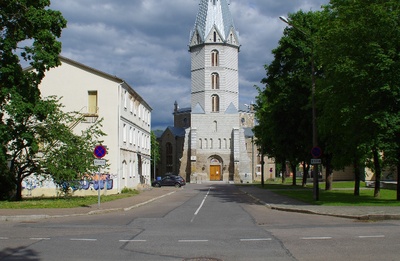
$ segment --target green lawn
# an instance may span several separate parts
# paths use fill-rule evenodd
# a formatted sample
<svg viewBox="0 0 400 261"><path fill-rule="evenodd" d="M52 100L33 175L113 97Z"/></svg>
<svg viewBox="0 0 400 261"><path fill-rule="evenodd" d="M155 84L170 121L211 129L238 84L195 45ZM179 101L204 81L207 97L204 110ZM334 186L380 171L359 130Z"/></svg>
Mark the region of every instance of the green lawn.
<svg viewBox="0 0 400 261"><path fill-rule="evenodd" d="M315 201L313 198L313 184L309 182L305 188L301 186L301 182L301 180L296 182L300 185L293 186L291 181L286 180L285 184L274 182L266 182L263 189L269 189L276 193L300 200L311 204L331 206L400 206L400 201L396 201L396 190L385 189L381 189L379 198L374 198L374 188L365 188L365 183L361 181L360 190L360 196L354 196L354 182L333 182L331 191L325 191L325 183L319 183L319 201Z"/></svg>
<svg viewBox="0 0 400 261"><path fill-rule="evenodd" d="M66 208L83 207L95 204L98 202L98 196L88 196L86 197L72 197L48 198L24 198L21 202L9 201L0 201L0 209L20 209L43 208ZM135 190L131 190L121 194L101 196L101 202L106 202L137 195L139 192Z"/></svg>

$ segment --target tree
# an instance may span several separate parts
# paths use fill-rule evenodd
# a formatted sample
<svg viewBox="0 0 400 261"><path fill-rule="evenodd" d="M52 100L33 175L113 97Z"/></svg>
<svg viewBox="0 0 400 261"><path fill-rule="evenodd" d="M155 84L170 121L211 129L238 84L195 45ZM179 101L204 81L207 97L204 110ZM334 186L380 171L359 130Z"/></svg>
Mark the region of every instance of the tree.
<svg viewBox="0 0 400 261"><path fill-rule="evenodd" d="M400 2L396 0L357 0L351 1L331 0L329 5L325 6L322 27L321 41L318 52L323 64L326 75L326 81L325 88L320 93L323 100L327 102L323 106L322 121L326 132L333 129L341 142L333 148L336 152L333 157L334 162L348 163L343 158L355 160L355 165L367 159L372 159L376 179L374 196L379 197L382 163L398 163L400 124L400 82L400 30L397 26L400 22ZM341 153L337 150L339 144Z"/></svg>
<svg viewBox="0 0 400 261"><path fill-rule="evenodd" d="M154 132L152 130L151 132L151 158L153 162L153 166L156 166L158 162L159 161L161 156L160 155L160 146L157 140L157 138ZM154 179L156 174L154 168L154 174L153 172L154 177Z"/></svg>
<svg viewBox="0 0 400 261"><path fill-rule="evenodd" d="M22 101L22 97L18 98L15 94L12 99L5 107L8 114L7 121L7 125L11 131L9 135L13 138L5 145L8 152L8 157L10 164L9 170L16 186L15 200L22 200L22 181L27 177L32 175L41 176L49 176L56 184L60 185L67 181L73 181L80 180L83 174L94 171L93 160L93 147L100 142L98 138L105 135L100 129L101 125L100 121L94 124L79 135L74 134L70 126L84 118L76 113L66 113L62 111L62 105L53 97L37 101L33 107L31 103L26 103ZM43 118L39 115L47 115Z"/></svg>
<svg viewBox="0 0 400 261"><path fill-rule="evenodd" d="M309 30L310 32L315 30L313 20L317 18L318 13L311 12L305 13L300 11L296 13L289 15L289 20L296 24L286 28L277 48L273 50L274 58L271 64L265 66L267 76L261 81L266 86L264 90L258 89L259 93L256 102L256 114L259 124L255 129L255 134L260 143L262 143L268 156L274 157L282 161L289 160L294 174L293 181L295 185L295 166L300 162L307 162L310 157L310 153L312 146L312 111L311 100L312 72L313 44L309 34L305 33L303 29ZM303 186L308 174L304 173Z"/></svg>
<svg viewBox="0 0 400 261"><path fill-rule="evenodd" d="M16 132L25 139L26 145L32 146L32 151L37 150L29 133L24 133L23 121L29 113L35 113L37 108L36 103L40 103L40 92L38 87L44 75L45 71L59 64L58 56L61 50L61 43L56 39L60 37L62 29L66 27L66 22L60 12L49 9L50 0L2 0L0 4L0 99L0 166L1 176L9 178L1 179L15 181L9 167L15 168L12 162L12 156L7 146L11 143L15 144L20 137L11 136ZM9 112L5 109L12 109L16 116L12 121L8 118ZM41 120L46 119L46 112L41 114L31 115ZM32 66L30 70L23 70L22 63ZM28 168L35 169L35 164ZM18 125L21 129L13 129ZM16 105L15 109L9 105ZM21 167L20 171L28 167ZM28 153L30 149L26 146Z"/></svg>

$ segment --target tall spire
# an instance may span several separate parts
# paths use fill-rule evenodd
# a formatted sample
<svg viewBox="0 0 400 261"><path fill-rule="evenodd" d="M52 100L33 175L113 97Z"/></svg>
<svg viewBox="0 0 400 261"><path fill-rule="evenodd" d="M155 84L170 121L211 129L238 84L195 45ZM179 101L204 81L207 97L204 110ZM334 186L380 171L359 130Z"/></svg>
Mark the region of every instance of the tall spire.
<svg viewBox="0 0 400 261"><path fill-rule="evenodd" d="M234 43L239 46L237 34L229 8L228 0L201 0L198 14L197 15L194 28L191 32L190 37L191 45L194 43L192 38L196 36L195 44L200 44L206 42L206 39L215 28L218 32L219 36L224 43L229 42L232 36L236 40L229 43Z"/></svg>

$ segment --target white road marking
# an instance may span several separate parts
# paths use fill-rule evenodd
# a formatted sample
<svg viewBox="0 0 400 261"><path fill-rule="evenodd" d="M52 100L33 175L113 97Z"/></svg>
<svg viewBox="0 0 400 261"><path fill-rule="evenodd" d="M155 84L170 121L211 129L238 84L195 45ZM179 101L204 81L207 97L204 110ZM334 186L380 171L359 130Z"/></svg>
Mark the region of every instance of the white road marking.
<svg viewBox="0 0 400 261"><path fill-rule="evenodd" d="M270 241L273 239L271 238L254 238L252 239L240 239L241 242L252 241Z"/></svg>
<svg viewBox="0 0 400 261"><path fill-rule="evenodd" d="M92 239L78 238L71 238L70 241L97 241L97 239Z"/></svg>
<svg viewBox="0 0 400 261"><path fill-rule="evenodd" d="M31 240L50 240L50 238L28 238Z"/></svg>
<svg viewBox="0 0 400 261"><path fill-rule="evenodd" d="M303 237L300 239L307 240L321 240L332 239L332 237Z"/></svg>
<svg viewBox="0 0 400 261"><path fill-rule="evenodd" d="M183 243L198 242L207 242L210 240L178 240L178 242Z"/></svg>
<svg viewBox="0 0 400 261"><path fill-rule="evenodd" d="M358 236L358 238L383 238L386 236L382 235L372 235L368 236Z"/></svg>
<svg viewBox="0 0 400 261"><path fill-rule="evenodd" d="M8 240L10 238L6 237L0 237L0 240Z"/></svg>
<svg viewBox="0 0 400 261"><path fill-rule="evenodd" d="M147 242L147 240L119 240L119 242Z"/></svg>
<svg viewBox="0 0 400 261"><path fill-rule="evenodd" d="M194 219L197 215L201 209L206 199L210 192L211 188L212 187L210 187L207 193L202 201L200 205L194 214L194 215L190 222L192 223L194 220Z"/></svg>

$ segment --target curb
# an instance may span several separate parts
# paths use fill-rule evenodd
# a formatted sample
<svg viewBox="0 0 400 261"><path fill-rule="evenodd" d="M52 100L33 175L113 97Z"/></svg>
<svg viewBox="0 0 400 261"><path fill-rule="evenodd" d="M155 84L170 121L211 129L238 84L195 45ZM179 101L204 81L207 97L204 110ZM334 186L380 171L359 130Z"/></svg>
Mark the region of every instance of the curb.
<svg viewBox="0 0 400 261"><path fill-rule="evenodd" d="M400 220L400 214L377 214L355 215L351 215L332 213L325 213L311 210L307 209L298 208L294 208L278 206L274 204L271 204L267 203L253 195L245 191L241 190L241 191L255 200L266 207L270 209L281 211L300 213L307 214L336 217L343 218L359 220L364 221L371 221L394 220Z"/></svg>
<svg viewBox="0 0 400 261"><path fill-rule="evenodd" d="M144 202L139 203L129 207L123 208L124 207L119 208L105 209L94 210L87 213L78 214L56 215L26 215L4 216L0 216L0 221L26 221L44 219L67 217L93 215L106 213L120 211L128 211L134 209L152 202L167 196L171 195L177 191L173 191L168 193L151 199Z"/></svg>

